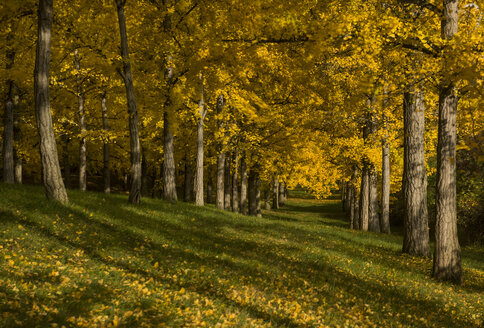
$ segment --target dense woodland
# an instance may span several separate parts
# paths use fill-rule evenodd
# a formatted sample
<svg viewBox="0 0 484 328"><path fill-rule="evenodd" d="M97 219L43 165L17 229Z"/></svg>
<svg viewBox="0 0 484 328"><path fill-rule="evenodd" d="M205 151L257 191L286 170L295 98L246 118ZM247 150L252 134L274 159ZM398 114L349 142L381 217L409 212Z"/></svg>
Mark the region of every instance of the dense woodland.
<svg viewBox="0 0 484 328"><path fill-rule="evenodd" d="M462 279L459 239L465 242L484 239L484 137L483 52L482 1L377 0L373 1L337 0L259 1L153 0L31 1L6 0L0 3L1 30L0 93L4 100L2 134L2 176L5 183L43 183L48 198L68 203L66 188L129 193L129 203L138 204L146 197L160 197L173 202L215 203L217 208L260 217L262 204L276 209L284 203L288 189L301 187L323 198L339 188L351 228L390 234L393 225L404 227L403 253L433 258L433 277L460 283ZM435 240L435 252L431 255L430 240Z"/></svg>

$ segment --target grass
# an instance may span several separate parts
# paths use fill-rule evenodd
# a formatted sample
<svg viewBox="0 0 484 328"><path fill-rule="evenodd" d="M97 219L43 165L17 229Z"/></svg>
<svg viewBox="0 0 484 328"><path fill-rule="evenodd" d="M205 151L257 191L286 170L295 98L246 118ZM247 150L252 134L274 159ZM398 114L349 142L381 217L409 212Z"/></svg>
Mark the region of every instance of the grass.
<svg viewBox="0 0 484 328"><path fill-rule="evenodd" d="M345 327L478 327L484 321L484 250L480 248L463 248L464 282L461 287L430 280L431 260L400 254L402 237L350 231L340 212L340 203L336 200L290 199L282 210L265 212L262 219L219 211L210 206L201 208L185 203L172 204L158 200L144 199L141 206L128 205L125 195L106 195L98 193L69 191L71 203L66 206L45 200L42 188L35 186L0 185L0 326L5 327L97 327L150 327L154 326L191 327Z"/></svg>

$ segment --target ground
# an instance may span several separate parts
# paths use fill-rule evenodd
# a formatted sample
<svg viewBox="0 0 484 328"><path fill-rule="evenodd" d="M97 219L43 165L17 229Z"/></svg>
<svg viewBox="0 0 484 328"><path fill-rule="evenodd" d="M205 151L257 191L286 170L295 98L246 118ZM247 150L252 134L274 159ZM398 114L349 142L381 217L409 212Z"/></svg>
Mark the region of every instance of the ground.
<svg viewBox="0 0 484 328"><path fill-rule="evenodd" d="M337 200L290 199L285 207L277 211L265 211L261 219L220 211L211 206L201 208L185 203L172 204L156 199L144 198L141 206L127 204L127 195L105 195L100 193L69 191L71 203L66 206L45 200L42 188L37 186L0 185L0 327L122 326L127 327L169 326L174 327L341 327L478 327L484 323L484 249L476 247L463 248L464 283L459 287L430 279L432 261L401 254L402 236L350 231Z"/></svg>

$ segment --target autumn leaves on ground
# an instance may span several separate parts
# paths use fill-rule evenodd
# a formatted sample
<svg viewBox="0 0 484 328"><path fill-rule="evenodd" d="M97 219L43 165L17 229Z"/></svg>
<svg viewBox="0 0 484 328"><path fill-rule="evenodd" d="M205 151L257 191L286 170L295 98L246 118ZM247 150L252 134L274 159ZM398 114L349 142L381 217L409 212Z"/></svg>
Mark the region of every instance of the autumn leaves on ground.
<svg viewBox="0 0 484 328"><path fill-rule="evenodd" d="M41 186L0 185L0 264L0 321L4 327L118 326L131 327L165 326L222 327L318 327L322 326L371 327L474 327L483 323L484 255L481 248L463 248L464 282L460 287L428 279L432 260L401 254L401 237L349 230L338 201L292 198L278 211L265 211L261 219L217 210L211 206L201 208L187 203L174 204L156 199L145 199L141 206L129 205L124 196L87 192L69 191L70 205L46 201Z"/></svg>

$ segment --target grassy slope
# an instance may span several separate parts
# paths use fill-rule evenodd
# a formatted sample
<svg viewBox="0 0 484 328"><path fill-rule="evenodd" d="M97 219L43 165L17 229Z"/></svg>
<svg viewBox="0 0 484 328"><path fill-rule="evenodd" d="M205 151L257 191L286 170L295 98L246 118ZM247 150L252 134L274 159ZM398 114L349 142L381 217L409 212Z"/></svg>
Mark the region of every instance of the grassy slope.
<svg viewBox="0 0 484 328"><path fill-rule="evenodd" d="M41 188L32 186L9 186L0 184L0 325L5 326L121 326L229 326L257 327L261 326L326 326L425 327L429 326L470 327L480 325L484 318L484 251L480 249L464 249L465 283L457 287L430 280L431 260L416 258L400 254L401 237L349 231L342 219L337 201L291 200L285 208L276 212L269 211L260 219L222 212L210 207L200 208L184 203L172 204L146 198L140 207L128 205L125 196L70 191L71 204L66 206L46 201Z"/></svg>

